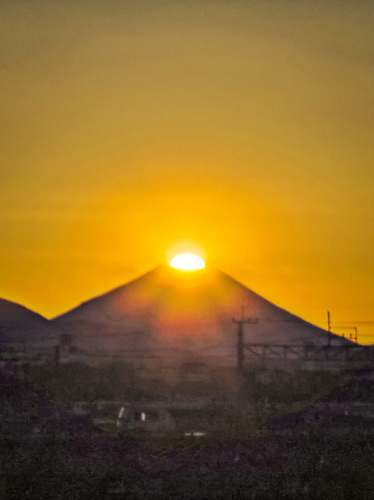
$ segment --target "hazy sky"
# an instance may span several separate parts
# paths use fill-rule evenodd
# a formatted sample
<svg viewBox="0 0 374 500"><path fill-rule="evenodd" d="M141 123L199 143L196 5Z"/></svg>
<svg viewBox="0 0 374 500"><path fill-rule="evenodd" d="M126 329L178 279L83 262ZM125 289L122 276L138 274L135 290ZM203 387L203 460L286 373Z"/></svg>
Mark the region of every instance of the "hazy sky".
<svg viewBox="0 0 374 500"><path fill-rule="evenodd" d="M1 164L0 189L0 296L23 304L50 318L80 302L117 286L164 262L168 249L182 238L194 239L204 250L211 264L229 274L274 303L318 325L326 327L326 311L330 309L333 324L358 326L359 340L374 343L374 325L362 324L374 320L374 5L372 1L262 0L153 1L99 0L1 0L0 5L0 128Z"/></svg>

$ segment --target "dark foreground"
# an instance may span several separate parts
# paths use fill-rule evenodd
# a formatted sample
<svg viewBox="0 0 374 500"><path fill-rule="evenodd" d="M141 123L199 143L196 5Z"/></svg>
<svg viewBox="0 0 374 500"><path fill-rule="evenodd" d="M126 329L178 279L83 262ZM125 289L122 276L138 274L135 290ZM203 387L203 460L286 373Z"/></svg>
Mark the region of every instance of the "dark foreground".
<svg viewBox="0 0 374 500"><path fill-rule="evenodd" d="M54 407L40 395L27 389L21 382L2 375L1 410L0 497L6 499L83 499L87 498L162 499L238 499L242 498L269 499L295 498L328 499L374 499L374 475L372 464L374 453L374 420L371 405L374 401L374 383L369 372L360 372L346 386L332 393L323 401L296 414L273 417L261 436L239 439L225 435L225 439L212 441L199 439L172 443L167 440L154 442L123 436L108 436L86 421L68 413L59 422L58 433L52 424ZM33 416L31 409L41 405L44 409L43 434L33 435Z"/></svg>

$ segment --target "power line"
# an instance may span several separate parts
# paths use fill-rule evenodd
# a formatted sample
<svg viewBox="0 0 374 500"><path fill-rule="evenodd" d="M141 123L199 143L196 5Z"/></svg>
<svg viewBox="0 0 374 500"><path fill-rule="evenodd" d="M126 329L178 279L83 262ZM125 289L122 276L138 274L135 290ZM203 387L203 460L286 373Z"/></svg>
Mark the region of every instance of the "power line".
<svg viewBox="0 0 374 500"><path fill-rule="evenodd" d="M339 321L335 323L340 324L352 324L352 323L364 325L374 325L374 321L370 320L368 321Z"/></svg>

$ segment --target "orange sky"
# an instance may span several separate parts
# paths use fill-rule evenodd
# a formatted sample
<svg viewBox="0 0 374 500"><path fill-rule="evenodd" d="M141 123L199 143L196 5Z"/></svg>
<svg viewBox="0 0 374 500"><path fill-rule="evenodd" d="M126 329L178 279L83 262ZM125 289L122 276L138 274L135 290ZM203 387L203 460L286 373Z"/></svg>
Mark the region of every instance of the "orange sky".
<svg viewBox="0 0 374 500"><path fill-rule="evenodd" d="M91 297L123 283L164 262L169 247L183 238L195 240L205 251L210 262L272 302L324 328L328 309L334 326L357 325L361 342L374 342L374 229L374 65L373 3L369 1L310 2L306 1L163 1L3 0L0 4L1 45L0 86L1 121L0 126L1 165L0 184L0 296L21 303L50 318Z"/></svg>

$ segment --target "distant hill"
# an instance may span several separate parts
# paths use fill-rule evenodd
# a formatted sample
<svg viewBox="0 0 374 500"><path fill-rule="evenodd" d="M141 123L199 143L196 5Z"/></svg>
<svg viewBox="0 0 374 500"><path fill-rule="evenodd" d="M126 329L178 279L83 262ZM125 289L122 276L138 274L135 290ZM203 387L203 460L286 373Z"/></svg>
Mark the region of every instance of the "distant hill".
<svg viewBox="0 0 374 500"><path fill-rule="evenodd" d="M44 317L17 303L4 299L0 298L0 342L23 342L30 343L47 341L57 336L56 326Z"/></svg>
<svg viewBox="0 0 374 500"><path fill-rule="evenodd" d="M184 362L201 360L205 362L221 360L235 362L237 325L232 322L233 317L240 319L243 311L245 318L257 318L258 324L244 325L244 340L248 343L296 344L301 345L325 345L328 341L328 332L311 324L273 304L222 272L208 269L187 273L167 267L159 267L137 279L100 296L83 303L76 308L54 319L53 323L73 336L75 345L88 352L98 352L105 350L119 353L125 350L134 356L156 356L159 352ZM350 342L338 336L332 334L332 345L338 345Z"/></svg>

